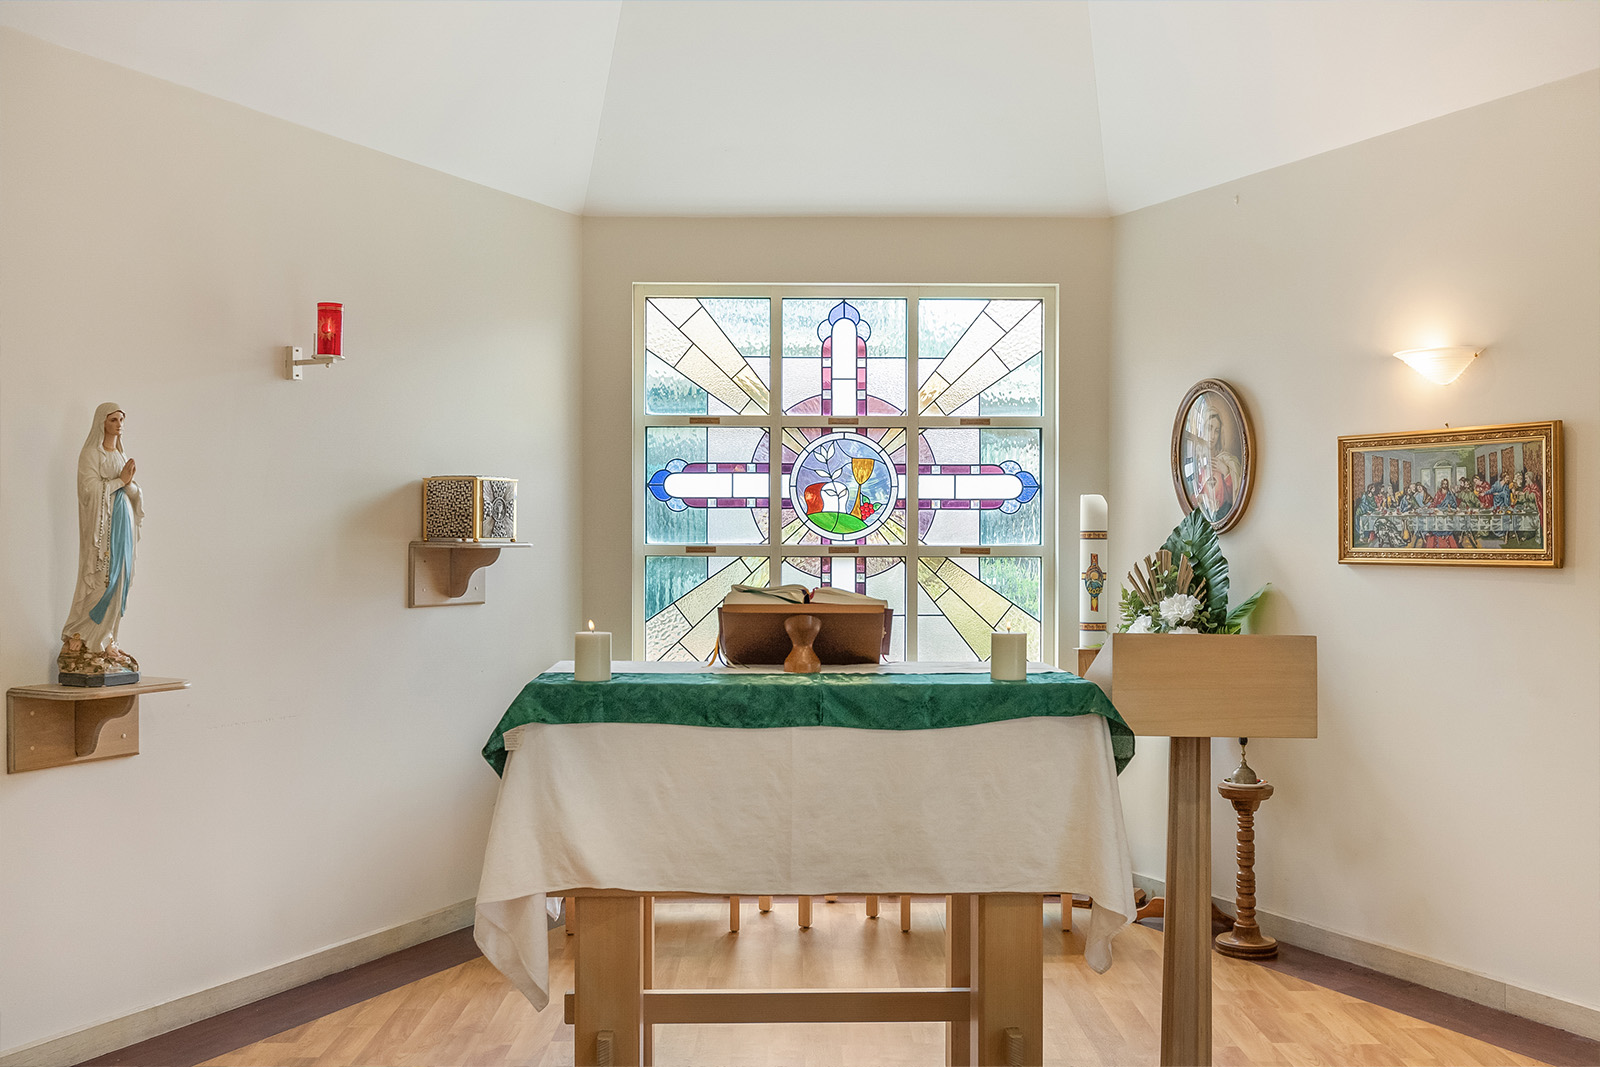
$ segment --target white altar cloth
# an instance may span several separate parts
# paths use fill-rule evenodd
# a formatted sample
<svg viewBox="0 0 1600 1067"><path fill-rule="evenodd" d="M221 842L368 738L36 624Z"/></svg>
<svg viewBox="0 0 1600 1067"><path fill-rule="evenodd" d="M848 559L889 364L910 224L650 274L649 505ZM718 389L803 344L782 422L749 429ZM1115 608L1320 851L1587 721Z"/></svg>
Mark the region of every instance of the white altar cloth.
<svg viewBox="0 0 1600 1067"><path fill-rule="evenodd" d="M475 938L489 960L539 1009L549 1000L546 895L577 888L743 895L870 893L1087 893L1095 899L1086 934L1086 960L1098 973L1111 965L1110 940L1135 914L1130 861L1106 720L1085 716L1028 718L933 730L863 730L826 727L735 729L635 723L526 724L505 734L509 756L494 814L477 900Z"/></svg>

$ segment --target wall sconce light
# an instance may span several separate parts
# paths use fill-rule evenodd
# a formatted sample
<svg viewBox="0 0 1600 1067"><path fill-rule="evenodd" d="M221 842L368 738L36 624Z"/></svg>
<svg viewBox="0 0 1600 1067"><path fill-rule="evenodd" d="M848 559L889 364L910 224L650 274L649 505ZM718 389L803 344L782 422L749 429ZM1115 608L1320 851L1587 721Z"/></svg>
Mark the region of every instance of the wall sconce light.
<svg viewBox="0 0 1600 1067"><path fill-rule="evenodd" d="M331 366L334 362L343 360L342 349L342 304L334 302L318 302L315 357L302 359L302 348L293 345L286 349L287 374L290 380L302 380L302 367L310 365Z"/></svg>
<svg viewBox="0 0 1600 1067"><path fill-rule="evenodd" d="M1392 354L1425 378L1438 385L1447 385L1457 379L1471 362L1479 355L1480 350L1470 347L1439 347L1399 351Z"/></svg>

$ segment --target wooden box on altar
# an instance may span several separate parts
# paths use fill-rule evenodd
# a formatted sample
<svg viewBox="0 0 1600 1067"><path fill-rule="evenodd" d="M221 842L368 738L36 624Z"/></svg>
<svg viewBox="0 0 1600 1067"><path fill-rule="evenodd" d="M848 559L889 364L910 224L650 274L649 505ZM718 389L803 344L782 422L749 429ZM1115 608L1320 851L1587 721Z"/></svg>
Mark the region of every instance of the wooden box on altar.
<svg viewBox="0 0 1600 1067"><path fill-rule="evenodd" d="M823 665L864 664L878 663L889 651L893 609L867 604L815 603L765 603L757 604L723 604L719 609L720 648L729 665L783 664L794 645L783 623L793 615L810 615L822 621L822 627L812 646Z"/></svg>

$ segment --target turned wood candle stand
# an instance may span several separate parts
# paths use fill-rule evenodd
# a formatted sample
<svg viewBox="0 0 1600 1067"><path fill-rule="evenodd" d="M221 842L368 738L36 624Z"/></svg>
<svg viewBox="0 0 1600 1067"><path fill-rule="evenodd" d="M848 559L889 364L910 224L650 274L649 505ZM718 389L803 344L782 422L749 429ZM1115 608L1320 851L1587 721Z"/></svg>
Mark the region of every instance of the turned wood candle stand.
<svg viewBox="0 0 1600 1067"><path fill-rule="evenodd" d="M1273 794L1273 786L1266 782L1241 783L1225 780L1218 785L1218 792L1233 805L1238 817L1237 844L1237 881L1236 916L1232 929L1217 935L1213 942L1217 952L1230 957L1249 959L1273 958L1277 955L1278 945L1275 939L1261 934L1255 918L1255 878L1253 869L1255 854L1253 821L1256 809Z"/></svg>

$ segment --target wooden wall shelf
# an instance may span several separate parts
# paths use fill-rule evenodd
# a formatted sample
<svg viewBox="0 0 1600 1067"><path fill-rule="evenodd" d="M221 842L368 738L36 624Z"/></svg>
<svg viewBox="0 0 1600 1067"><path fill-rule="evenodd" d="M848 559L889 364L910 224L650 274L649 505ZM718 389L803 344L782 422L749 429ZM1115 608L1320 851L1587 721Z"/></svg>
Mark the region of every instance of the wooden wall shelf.
<svg viewBox="0 0 1600 1067"><path fill-rule="evenodd" d="M49 684L16 687L7 691L8 751L8 774L138 754L138 707L140 695L189 688L189 680L179 678L145 677L135 684L102 688L88 688Z"/></svg>
<svg viewBox="0 0 1600 1067"><path fill-rule="evenodd" d="M530 547L530 542L483 542L411 541L409 547L410 572L409 607L418 607L484 603L486 599L483 570L499 558L501 549Z"/></svg>

